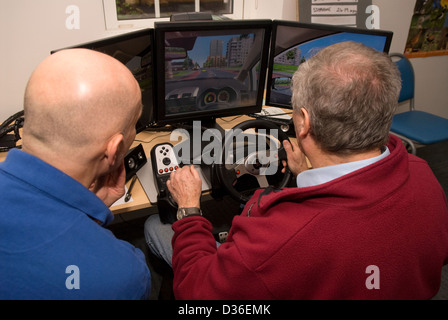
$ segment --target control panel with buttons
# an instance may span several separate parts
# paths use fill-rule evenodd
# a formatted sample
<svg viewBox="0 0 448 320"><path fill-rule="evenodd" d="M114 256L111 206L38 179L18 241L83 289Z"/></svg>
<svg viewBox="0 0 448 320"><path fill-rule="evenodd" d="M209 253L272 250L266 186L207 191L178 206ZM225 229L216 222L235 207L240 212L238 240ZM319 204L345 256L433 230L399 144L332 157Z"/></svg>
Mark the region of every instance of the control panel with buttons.
<svg viewBox="0 0 448 320"><path fill-rule="evenodd" d="M155 161L155 167L158 175L168 174L179 169L179 164L175 155L173 149L172 145L165 143L166 144L161 144L154 147L154 156L152 157Z"/></svg>

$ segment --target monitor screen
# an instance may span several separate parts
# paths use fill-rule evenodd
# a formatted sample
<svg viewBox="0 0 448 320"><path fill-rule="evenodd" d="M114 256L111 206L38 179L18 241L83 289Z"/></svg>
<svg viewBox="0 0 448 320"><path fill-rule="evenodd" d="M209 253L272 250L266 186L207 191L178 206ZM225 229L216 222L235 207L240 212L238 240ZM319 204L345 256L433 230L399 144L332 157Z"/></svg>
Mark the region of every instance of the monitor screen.
<svg viewBox="0 0 448 320"><path fill-rule="evenodd" d="M272 20L253 20L233 21L179 22L155 23L156 52L157 112L157 124L164 124L184 123L196 120L212 121L218 117L253 113L260 111L262 106L269 49Z"/></svg>
<svg viewBox="0 0 448 320"><path fill-rule="evenodd" d="M291 87L291 79L300 64L314 55L320 50L332 44L347 41L351 41L360 42L379 51L388 53L393 33L388 31L357 29L350 27L281 21L274 21L272 35L271 54L269 62L269 66L266 93L266 105L291 109L291 100L292 96Z"/></svg>
<svg viewBox="0 0 448 320"><path fill-rule="evenodd" d="M110 55L126 65L133 74L141 87L143 108L141 116L136 125L137 132L142 131L150 126L154 120L154 93L153 56L154 40L153 29L146 29L138 31L124 34L100 40L82 44L70 48L85 48L101 52ZM56 50L50 53L58 51Z"/></svg>

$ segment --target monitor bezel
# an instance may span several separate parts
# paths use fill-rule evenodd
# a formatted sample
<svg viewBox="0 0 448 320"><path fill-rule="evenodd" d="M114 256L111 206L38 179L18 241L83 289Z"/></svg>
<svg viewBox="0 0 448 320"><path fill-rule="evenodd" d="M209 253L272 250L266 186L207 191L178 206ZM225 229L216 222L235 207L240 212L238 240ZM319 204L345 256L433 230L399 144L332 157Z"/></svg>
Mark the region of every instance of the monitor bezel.
<svg viewBox="0 0 448 320"><path fill-rule="evenodd" d="M282 26L327 31L337 33L344 32L385 36L386 40L383 52L388 53L390 49L391 41L392 43L393 32L384 30L374 29L364 29L345 26L310 23L306 23L293 21L277 20L272 20L272 30L270 54L268 65L266 88L265 105L268 106L277 107L285 109L293 109L292 105L287 105L271 101L272 76L273 72L274 60L277 55L276 50L276 42L278 27Z"/></svg>
<svg viewBox="0 0 448 320"><path fill-rule="evenodd" d="M61 50L81 48L84 49L88 49L100 52L98 48L114 44L118 42L130 40L137 38L149 36L151 49L152 53L150 58L150 62L152 66L151 71L151 82L152 98L150 104L152 105L147 105L143 104L142 114L137 123L136 129L137 133L149 128L154 124L155 106L156 101L155 98L155 92L156 90L154 73L155 65L155 59L154 59L156 47L155 48L154 28L147 28L139 30L91 41L67 47L51 51L50 53L53 54Z"/></svg>
<svg viewBox="0 0 448 320"><path fill-rule="evenodd" d="M156 65L155 80L157 84L156 101L156 120L158 126L190 123L193 121L203 121L206 123L212 123L218 118L229 116L235 116L252 114L260 111L262 107L266 82L267 67L269 59L269 55L272 25L272 20L228 20L224 21L164 22L155 23L155 42L156 48L155 61ZM259 79L259 88L256 99L256 103L251 106L244 106L236 108L224 109L209 111L186 113L182 113L171 115L165 114L165 53L164 36L166 32L185 31L206 31L214 30L218 31L245 30L251 29L258 30L264 30L263 51L261 57L261 65Z"/></svg>

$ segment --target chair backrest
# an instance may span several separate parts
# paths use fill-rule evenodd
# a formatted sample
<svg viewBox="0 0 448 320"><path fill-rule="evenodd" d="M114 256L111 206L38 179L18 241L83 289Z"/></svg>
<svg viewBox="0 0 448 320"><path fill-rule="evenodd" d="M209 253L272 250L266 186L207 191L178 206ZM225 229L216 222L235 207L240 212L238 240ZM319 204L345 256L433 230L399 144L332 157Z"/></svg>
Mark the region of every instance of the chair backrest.
<svg viewBox="0 0 448 320"><path fill-rule="evenodd" d="M401 74L402 86L400 93L398 102L402 102L410 100L410 104L411 110L414 109L414 96L415 80L414 71L412 65L409 60L403 54L397 53L390 53L389 55L397 66ZM392 59L397 58L399 59Z"/></svg>

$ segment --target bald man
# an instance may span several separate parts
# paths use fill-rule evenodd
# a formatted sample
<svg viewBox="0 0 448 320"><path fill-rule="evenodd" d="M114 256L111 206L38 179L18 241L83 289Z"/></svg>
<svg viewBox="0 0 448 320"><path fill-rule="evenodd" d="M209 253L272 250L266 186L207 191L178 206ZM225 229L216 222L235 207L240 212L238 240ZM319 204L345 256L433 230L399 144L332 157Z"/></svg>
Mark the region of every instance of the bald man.
<svg viewBox="0 0 448 320"><path fill-rule="evenodd" d="M142 110L141 93L138 84L130 71L121 63L109 56L85 49L73 49L61 51L45 59L32 74L27 86L24 99L25 121L22 140L23 150L11 150L4 162L0 164L0 253L0 299L144 299L150 295L150 275L143 253L126 242L116 239L112 233L103 227L114 219L109 207L124 194L125 174L123 160L136 135L135 127Z"/></svg>

